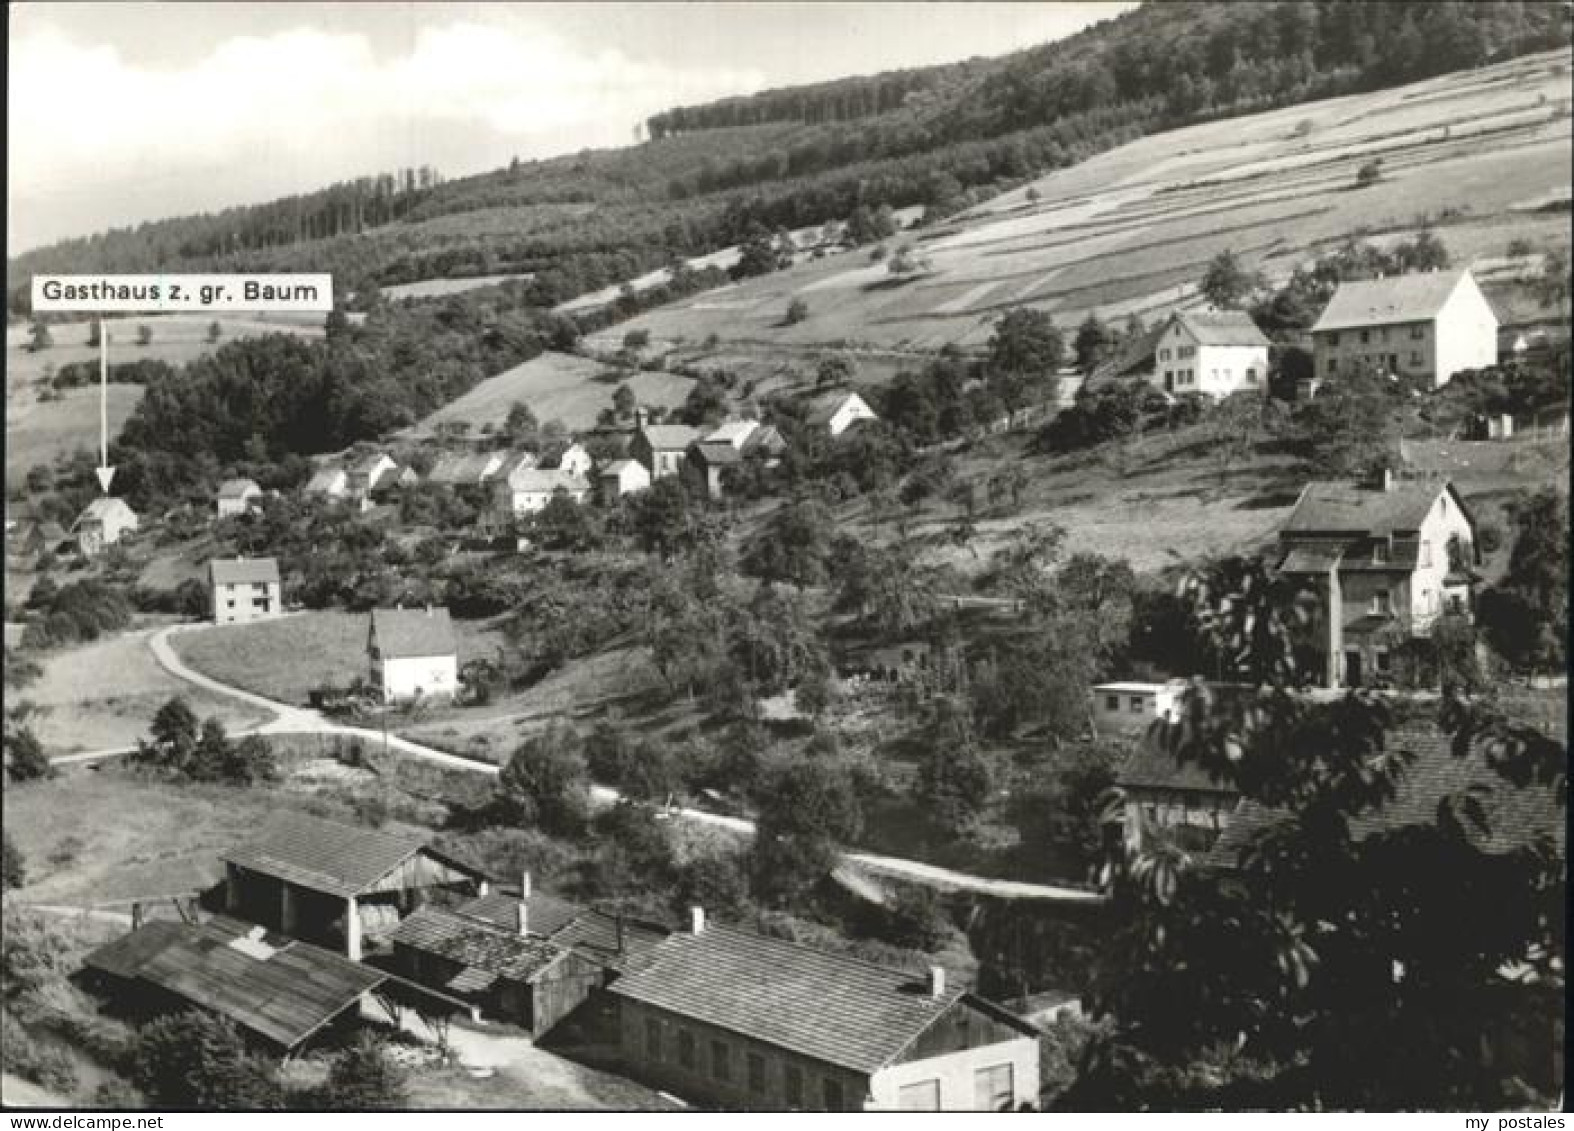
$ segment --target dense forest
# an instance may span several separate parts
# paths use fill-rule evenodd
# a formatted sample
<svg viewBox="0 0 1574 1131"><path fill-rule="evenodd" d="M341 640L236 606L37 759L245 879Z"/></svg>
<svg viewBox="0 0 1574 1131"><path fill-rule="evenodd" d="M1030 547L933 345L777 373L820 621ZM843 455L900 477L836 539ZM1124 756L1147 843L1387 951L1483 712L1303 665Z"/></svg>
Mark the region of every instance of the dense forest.
<svg viewBox="0 0 1574 1131"><path fill-rule="evenodd" d="M10 309L26 312L26 280L35 272L114 270L330 270L352 291L419 279L511 271L535 273L533 301L548 305L693 255L740 242L751 229L800 227L845 219L858 207L924 205L931 220L1034 174L1072 163L1155 130L1415 80L1567 43L1566 6L1529 0L1475 2L1300 0L1242 5L1209 1L1145 5L1067 39L996 59L822 83L669 111L648 121L651 142L527 163L444 183L431 169L358 180L300 197L122 229L33 251L8 263Z"/></svg>

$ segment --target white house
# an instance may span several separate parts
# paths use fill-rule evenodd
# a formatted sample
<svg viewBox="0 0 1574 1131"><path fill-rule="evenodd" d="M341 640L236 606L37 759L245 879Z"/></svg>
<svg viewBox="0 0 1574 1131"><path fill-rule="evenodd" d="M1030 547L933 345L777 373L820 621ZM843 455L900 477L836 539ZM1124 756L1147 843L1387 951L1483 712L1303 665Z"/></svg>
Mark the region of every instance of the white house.
<svg viewBox="0 0 1574 1131"><path fill-rule="evenodd" d="M810 403L806 419L810 425L827 429L832 437L839 436L858 420L878 420L877 414L858 393L845 390L826 392L815 397Z"/></svg>
<svg viewBox="0 0 1574 1131"><path fill-rule="evenodd" d="M218 518L239 516L257 508L260 504L263 493L259 485L250 479L238 478L223 481L218 489L216 505Z"/></svg>
<svg viewBox="0 0 1574 1131"><path fill-rule="evenodd" d="M1166 393L1201 393L1218 399L1242 390L1266 391L1270 343L1246 311L1175 312L1157 339L1152 383Z"/></svg>
<svg viewBox="0 0 1574 1131"><path fill-rule="evenodd" d="M608 464L597 473L596 480L602 499L608 502L649 488L651 480L650 472L639 461L632 459L621 459Z"/></svg>
<svg viewBox="0 0 1574 1131"><path fill-rule="evenodd" d="M563 491L576 503L584 502L590 491L589 481L581 475L556 469L527 468L515 472L496 487L497 510L501 518L507 520L538 512L546 506L557 492Z"/></svg>
<svg viewBox="0 0 1574 1131"><path fill-rule="evenodd" d="M138 530L138 516L122 499L114 497L100 497L88 505L74 523L70 532L76 537L80 552L86 557L96 556L109 546L118 543L124 535Z"/></svg>
<svg viewBox="0 0 1574 1131"><path fill-rule="evenodd" d="M574 442L556 460L556 470L583 477L590 475L594 461L589 452L581 444Z"/></svg>
<svg viewBox="0 0 1574 1131"><path fill-rule="evenodd" d="M209 588L214 622L218 624L239 623L278 616L282 611L282 596L279 570L275 558L212 559L209 564Z"/></svg>
<svg viewBox="0 0 1574 1131"><path fill-rule="evenodd" d="M379 691L385 703L414 700L453 699L458 691L458 666L454 632L447 608L428 607L424 609L378 609L372 611L367 645L371 682Z"/></svg>
<svg viewBox="0 0 1574 1131"><path fill-rule="evenodd" d="M348 491L349 479L348 474L341 468L322 468L315 472L308 481L303 490L306 495L321 498L336 499L343 498Z"/></svg>
<svg viewBox="0 0 1574 1131"><path fill-rule="evenodd" d="M1187 686L1185 680L1171 680L1166 682L1119 681L1095 685L1092 689L1094 726L1100 737L1126 736L1143 731L1157 719L1173 719Z"/></svg>
<svg viewBox="0 0 1574 1131"><path fill-rule="evenodd" d="M1311 330L1316 378L1327 381L1365 365L1378 367L1385 373L1428 379L1434 388L1445 384L1456 372L1496 365L1498 321L1491 305L1468 270L1414 274L1342 283Z"/></svg>
<svg viewBox="0 0 1574 1131"><path fill-rule="evenodd" d="M636 433L630 443L629 453L646 466L654 480L681 473L684 467L688 449L701 435L700 431L687 425L644 424L642 410L636 413Z"/></svg>
<svg viewBox="0 0 1574 1131"><path fill-rule="evenodd" d="M1316 628L1326 682L1330 687L1355 686L1389 675L1391 648L1410 638L1427 636L1438 617L1447 612L1470 616L1477 558L1473 520L1462 498L1449 482L1398 483L1385 474L1382 485L1373 487L1336 483L1308 483L1280 532L1280 573L1301 577L1318 594Z"/></svg>

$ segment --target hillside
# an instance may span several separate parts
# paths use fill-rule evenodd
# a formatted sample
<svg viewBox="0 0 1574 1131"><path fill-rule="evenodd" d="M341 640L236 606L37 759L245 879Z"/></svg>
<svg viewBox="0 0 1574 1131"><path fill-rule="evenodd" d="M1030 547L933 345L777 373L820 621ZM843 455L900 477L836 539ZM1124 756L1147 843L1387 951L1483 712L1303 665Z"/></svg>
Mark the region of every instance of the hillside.
<svg viewBox="0 0 1574 1131"><path fill-rule="evenodd" d="M1064 167L1127 140L1184 124L1366 90L1557 46L1567 40L1563 7L1537 3L1345 3L1299 1L1243 7L1218 2L1149 4L1062 41L1005 57L771 92L703 107L683 107L652 119L645 145L515 164L495 172L445 181L433 170L372 177L257 207L164 221L39 249L7 262L12 311L25 310L24 282L35 271L175 269L332 270L348 290L458 276L530 272L537 299L549 305L661 266L675 255L698 255L740 241L754 223L777 229L844 219L859 205L926 206L944 214L1045 168Z"/></svg>

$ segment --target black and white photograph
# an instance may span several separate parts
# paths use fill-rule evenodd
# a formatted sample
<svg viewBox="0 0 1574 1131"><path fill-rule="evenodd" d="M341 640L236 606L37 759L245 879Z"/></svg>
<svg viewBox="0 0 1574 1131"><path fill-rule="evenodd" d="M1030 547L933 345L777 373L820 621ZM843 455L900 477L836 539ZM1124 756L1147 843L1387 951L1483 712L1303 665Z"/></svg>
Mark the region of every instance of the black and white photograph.
<svg viewBox="0 0 1574 1131"><path fill-rule="evenodd" d="M408 1121L502 1113L1036 1113L1076 1126L1149 1113L1415 1113L1453 1131L1564 1127L1573 5L1565 0L1354 0L77 3L13 0L8 31L1 1103L15 1127L183 1128L182 1113L377 1113Z"/></svg>

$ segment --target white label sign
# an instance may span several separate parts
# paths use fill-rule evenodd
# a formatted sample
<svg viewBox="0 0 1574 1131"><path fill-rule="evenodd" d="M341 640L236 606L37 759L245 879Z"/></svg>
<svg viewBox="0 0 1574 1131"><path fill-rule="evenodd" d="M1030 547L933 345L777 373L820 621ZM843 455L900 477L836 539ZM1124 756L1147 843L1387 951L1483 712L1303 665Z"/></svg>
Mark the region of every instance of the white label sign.
<svg viewBox="0 0 1574 1131"><path fill-rule="evenodd" d="M197 275L35 275L32 287L32 310L36 312L329 312L333 307L332 275L327 274Z"/></svg>

